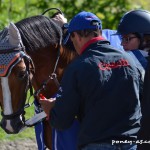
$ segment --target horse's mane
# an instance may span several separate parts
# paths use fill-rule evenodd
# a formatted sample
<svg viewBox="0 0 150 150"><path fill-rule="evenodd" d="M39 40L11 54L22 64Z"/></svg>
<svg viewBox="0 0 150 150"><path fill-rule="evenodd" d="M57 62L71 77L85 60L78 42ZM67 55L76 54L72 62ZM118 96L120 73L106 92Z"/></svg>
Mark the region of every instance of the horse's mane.
<svg viewBox="0 0 150 150"><path fill-rule="evenodd" d="M38 16L34 16L27 18L26 18L16 23L15 24L19 31L20 32L23 43L26 48L27 51L34 51L38 49L47 47L54 44L59 44L61 39L62 39L62 30L60 26L56 24L53 20L45 16L41 15L36 15Z"/></svg>

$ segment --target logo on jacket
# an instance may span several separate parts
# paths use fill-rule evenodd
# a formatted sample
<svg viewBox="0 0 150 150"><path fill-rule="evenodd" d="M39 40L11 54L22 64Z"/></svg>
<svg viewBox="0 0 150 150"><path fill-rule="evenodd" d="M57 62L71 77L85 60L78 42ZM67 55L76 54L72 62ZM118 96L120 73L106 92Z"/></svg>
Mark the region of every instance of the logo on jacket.
<svg viewBox="0 0 150 150"><path fill-rule="evenodd" d="M121 59L115 62L111 62L107 63L105 62L100 62L98 65L98 67L102 70L109 70L121 67L125 66L129 66L129 65L128 61L124 59Z"/></svg>

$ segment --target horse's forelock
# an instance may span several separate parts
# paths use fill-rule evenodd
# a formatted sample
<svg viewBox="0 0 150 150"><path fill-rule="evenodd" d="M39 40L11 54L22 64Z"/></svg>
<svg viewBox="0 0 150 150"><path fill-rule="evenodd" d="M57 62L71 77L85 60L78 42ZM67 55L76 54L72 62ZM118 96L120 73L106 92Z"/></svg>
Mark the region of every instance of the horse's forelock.
<svg viewBox="0 0 150 150"><path fill-rule="evenodd" d="M25 46L27 51L33 51L38 49L47 47L53 44L57 44L59 43L61 38L62 38L62 31L60 27L51 19L45 16L39 15L38 16L34 16L24 19L20 21L15 24L17 27L21 35L23 43Z"/></svg>

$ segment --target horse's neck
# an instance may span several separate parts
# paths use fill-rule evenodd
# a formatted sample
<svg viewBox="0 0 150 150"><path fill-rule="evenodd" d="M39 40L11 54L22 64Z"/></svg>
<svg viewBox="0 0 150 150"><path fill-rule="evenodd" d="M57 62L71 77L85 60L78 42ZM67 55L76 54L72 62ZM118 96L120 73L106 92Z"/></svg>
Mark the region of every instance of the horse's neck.
<svg viewBox="0 0 150 150"><path fill-rule="evenodd" d="M40 49L34 52L28 52L28 55L32 58L35 68L35 72L33 80L33 86L35 90L39 89L40 85L41 87L42 82L46 80L48 77L53 71L54 64L55 62L54 57L56 57L56 55L52 53L51 52L48 48L44 48L46 49Z"/></svg>
<svg viewBox="0 0 150 150"><path fill-rule="evenodd" d="M35 90L38 90L43 82L43 81L47 80L49 76L53 73L54 70L55 64L56 66L56 70L55 72L59 81L60 82L62 78L64 71L68 64L75 58L76 54L76 52L71 51L67 49L62 49L61 47L60 57L57 65L56 65L56 61L58 56L58 48L52 49L52 46L51 48L47 48L36 51L37 52L29 53L34 63L35 69L35 73L33 81L33 86ZM54 94L57 90L57 88L54 81L52 80L50 80L50 81L46 87L45 92L48 97L49 97Z"/></svg>
<svg viewBox="0 0 150 150"><path fill-rule="evenodd" d="M75 59L76 56L77 58L77 53L75 51L71 50L68 49L64 47L62 50L61 57L61 61L63 61L64 66L64 70L68 64L74 59Z"/></svg>

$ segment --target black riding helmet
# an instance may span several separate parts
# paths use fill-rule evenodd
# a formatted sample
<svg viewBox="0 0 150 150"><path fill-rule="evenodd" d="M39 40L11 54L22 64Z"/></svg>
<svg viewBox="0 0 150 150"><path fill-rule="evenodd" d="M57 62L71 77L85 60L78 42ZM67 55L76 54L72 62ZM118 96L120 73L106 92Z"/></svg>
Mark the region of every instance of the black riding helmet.
<svg viewBox="0 0 150 150"><path fill-rule="evenodd" d="M118 27L116 35L117 34L122 34L120 35L132 33L146 34L150 34L150 12L145 10L134 10L127 12L121 19L119 24Z"/></svg>
<svg viewBox="0 0 150 150"><path fill-rule="evenodd" d="M148 46L147 43L144 42L144 35L150 35L150 12L145 10L137 9L139 10L133 10L128 12L122 17L118 26L117 33L115 34L124 35L129 34L131 33L136 35L140 40L140 42L139 49L143 49Z"/></svg>

